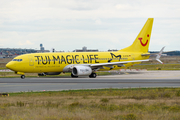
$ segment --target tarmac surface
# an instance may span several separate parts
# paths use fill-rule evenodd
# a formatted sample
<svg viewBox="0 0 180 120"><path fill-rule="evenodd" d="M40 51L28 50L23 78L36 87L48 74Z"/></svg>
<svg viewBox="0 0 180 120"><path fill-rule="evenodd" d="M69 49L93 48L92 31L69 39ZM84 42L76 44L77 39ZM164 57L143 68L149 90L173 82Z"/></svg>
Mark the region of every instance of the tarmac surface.
<svg viewBox="0 0 180 120"><path fill-rule="evenodd" d="M111 75L97 76L97 78L79 77L81 78L61 77L49 77L29 78L22 79L20 78L0 78L0 92L14 92L35 91L55 91L64 90L85 89L93 89L114 88L129 88L150 87L180 87L180 71L147 71L139 72L135 71L137 72L121 72L121 74Z"/></svg>

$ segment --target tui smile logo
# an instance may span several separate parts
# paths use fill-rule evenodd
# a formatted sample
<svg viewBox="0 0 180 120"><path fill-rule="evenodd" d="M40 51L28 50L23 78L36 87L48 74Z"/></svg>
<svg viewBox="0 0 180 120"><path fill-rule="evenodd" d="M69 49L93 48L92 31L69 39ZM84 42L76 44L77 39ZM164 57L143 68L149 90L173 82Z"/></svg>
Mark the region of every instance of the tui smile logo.
<svg viewBox="0 0 180 120"><path fill-rule="evenodd" d="M139 39L142 46L145 47L147 45L148 41L148 38L145 44L144 42L143 44L142 39L144 38L137 38ZM149 34L146 36L149 37Z"/></svg>

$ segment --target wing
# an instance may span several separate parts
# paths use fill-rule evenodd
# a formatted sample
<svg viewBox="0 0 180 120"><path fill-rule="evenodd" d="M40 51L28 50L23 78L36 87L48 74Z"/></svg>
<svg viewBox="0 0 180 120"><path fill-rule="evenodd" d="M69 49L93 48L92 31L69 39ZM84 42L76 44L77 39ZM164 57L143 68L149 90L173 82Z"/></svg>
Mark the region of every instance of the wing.
<svg viewBox="0 0 180 120"><path fill-rule="evenodd" d="M124 64L130 63L134 62L132 63L138 62L149 61L149 59L144 59L146 60L137 60L129 61L115 62L102 63L92 64L72 64L68 65L63 68L63 72L71 72L73 68L73 67L78 66L89 66L92 70L96 70L95 71L100 69L104 69L104 67L114 68L113 65L117 65L118 67L125 66Z"/></svg>
<svg viewBox="0 0 180 120"><path fill-rule="evenodd" d="M119 67L124 66L124 64L135 62L139 62L148 61L150 60L148 59L144 60L137 60L129 61L115 62L104 63L92 64L88 65L93 69L96 69L105 67L114 68L113 65L117 65Z"/></svg>

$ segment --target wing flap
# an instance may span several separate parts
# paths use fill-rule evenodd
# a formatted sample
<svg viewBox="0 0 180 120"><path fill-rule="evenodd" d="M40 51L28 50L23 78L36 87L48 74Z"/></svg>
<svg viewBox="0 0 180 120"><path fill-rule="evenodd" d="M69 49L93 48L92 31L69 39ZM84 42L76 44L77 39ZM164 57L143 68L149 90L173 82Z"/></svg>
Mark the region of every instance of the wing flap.
<svg viewBox="0 0 180 120"><path fill-rule="evenodd" d="M90 67L97 67L106 66L104 67L109 66L116 65L121 66L125 66L123 65L129 63L134 62L138 62L149 61L149 59L145 59L147 60L136 60L130 61L116 62L102 63L95 64L91 64Z"/></svg>
<svg viewBox="0 0 180 120"><path fill-rule="evenodd" d="M144 59L146 60L137 60L129 61L115 62L102 63L92 64L71 64L66 66L63 70L63 72L68 72L72 71L73 67L76 66L87 66L92 67L90 68L94 70L105 69L104 67L114 68L113 67L113 65L117 65L118 67L125 66L124 64L126 64L132 62L138 62L149 61L149 59Z"/></svg>

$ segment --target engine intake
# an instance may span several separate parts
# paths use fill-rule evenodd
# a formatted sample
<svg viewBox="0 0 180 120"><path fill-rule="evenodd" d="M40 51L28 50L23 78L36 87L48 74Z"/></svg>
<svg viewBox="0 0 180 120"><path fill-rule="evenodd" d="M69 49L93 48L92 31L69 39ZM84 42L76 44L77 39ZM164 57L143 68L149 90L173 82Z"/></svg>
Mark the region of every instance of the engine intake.
<svg viewBox="0 0 180 120"><path fill-rule="evenodd" d="M74 68L73 66L72 74L75 76L81 76L90 75L92 73L92 69L90 67L84 66L75 66Z"/></svg>

